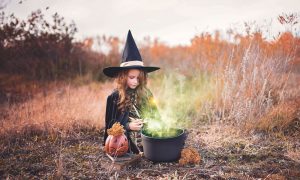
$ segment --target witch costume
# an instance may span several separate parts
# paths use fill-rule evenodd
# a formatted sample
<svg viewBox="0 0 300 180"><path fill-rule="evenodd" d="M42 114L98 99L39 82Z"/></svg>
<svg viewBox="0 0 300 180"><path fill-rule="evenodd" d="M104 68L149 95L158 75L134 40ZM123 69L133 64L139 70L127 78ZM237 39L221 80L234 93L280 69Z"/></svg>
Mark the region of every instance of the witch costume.
<svg viewBox="0 0 300 180"><path fill-rule="evenodd" d="M114 123L118 122L125 127L125 134L129 141L129 152L134 153L138 153L142 151L140 136L141 131L133 131L129 128L130 118L147 119L156 119L160 118L156 105L153 102L153 96L150 90L146 89L145 97L141 97L141 102L139 105L137 102L137 94L136 89L132 89L128 87L126 90L126 96L129 101L128 105L123 112L118 109L119 95L119 91L115 90L109 95L107 99L105 121L105 125L104 144L108 136L107 131ZM126 41L124 50L122 55L122 59L121 63L119 67L108 67L103 69L103 72L106 76L114 78L118 76L118 73L124 70L129 69L139 69L144 71L147 73L155 71L161 68L155 67L144 66L141 56L133 38L130 30L129 30Z"/></svg>

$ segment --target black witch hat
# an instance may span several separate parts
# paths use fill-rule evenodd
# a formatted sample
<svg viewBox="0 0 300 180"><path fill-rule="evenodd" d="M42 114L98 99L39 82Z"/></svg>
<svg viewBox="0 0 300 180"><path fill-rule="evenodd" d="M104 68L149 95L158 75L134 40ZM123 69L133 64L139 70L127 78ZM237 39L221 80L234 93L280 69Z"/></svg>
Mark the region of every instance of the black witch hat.
<svg viewBox="0 0 300 180"><path fill-rule="evenodd" d="M127 39L126 41L124 50L122 55L122 59L121 63L119 67L107 67L103 69L103 72L106 76L111 77L116 77L119 72L126 69L140 69L146 71L147 73L155 71L161 68L157 67L154 67L144 66L141 56L135 42L133 38L130 29L128 32Z"/></svg>

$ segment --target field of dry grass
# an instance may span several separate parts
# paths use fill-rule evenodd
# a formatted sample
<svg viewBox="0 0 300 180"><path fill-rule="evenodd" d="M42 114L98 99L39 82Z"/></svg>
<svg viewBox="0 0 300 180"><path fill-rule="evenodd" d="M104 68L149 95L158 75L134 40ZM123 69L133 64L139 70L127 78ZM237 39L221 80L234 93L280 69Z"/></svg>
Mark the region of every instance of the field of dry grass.
<svg viewBox="0 0 300 180"><path fill-rule="evenodd" d="M98 83L94 82L83 85L59 84L50 84L34 93L25 100L10 102L11 95L4 100L1 105L1 155L0 170L1 178L10 178L14 179L23 178L59 178L68 179L74 177L80 178L119 179L127 178L148 179L196 179L201 178L226 179L230 178L245 179L255 179L259 178L274 179L294 179L300 176L300 144L299 140L300 130L299 98L275 105L255 126L251 123L241 127L234 121L220 121L218 114L210 116L211 121L205 121L210 111L202 111L198 114L194 114L190 117L192 121L187 128L188 136L185 146L196 148L201 156L201 164L181 166L176 162L172 163L155 163L143 158L141 162L135 166L123 171L115 171L102 166L106 157L102 150L102 146L105 104L106 98L113 88L113 83ZM149 84L152 88L155 95L160 96L167 95L161 92L161 81L153 79ZM202 94L202 99L210 96Z"/></svg>
<svg viewBox="0 0 300 180"><path fill-rule="evenodd" d="M32 94L32 92L26 92L29 93L22 96L28 96L27 99L16 103L12 102L12 94L6 94L5 100L2 102L1 109L1 134L8 138L13 136L15 134L25 134L32 131L37 131L49 133L58 133L64 131L72 131L72 128L81 127L87 127L101 129L104 125L103 117L104 117L105 104L107 95L111 92L112 86L110 83L104 84L91 83L91 84L85 86L61 85L50 84L42 88L39 93Z"/></svg>
<svg viewBox="0 0 300 180"><path fill-rule="evenodd" d="M100 70L107 65L115 65L119 63L121 39L114 37L98 37L99 43L106 44L110 49L109 53L95 52L91 48L94 41L92 38L82 42L71 42L76 28L71 24L74 31L68 33L58 32L56 39L52 40L51 28L40 29L40 34L32 34L30 30L18 29L17 17L10 16L0 22L1 32L6 32L2 38L6 43L1 43L0 71L0 179L127 179L285 179L296 179L300 177L300 47L300 39L297 33L297 14L284 14L278 17L281 24L290 27L291 31L282 32L272 40L267 40L259 27L253 29L245 22L246 34L244 35L228 30L226 36L233 41L222 39L218 30L215 34L205 33L195 35L191 40L190 45L172 47L158 41L145 40L140 47L146 65L160 66L161 70L150 75L148 85L155 97L158 108L164 120L185 128L188 135L185 146L197 149L201 156L201 164L181 166L177 162L167 163L155 163L143 158L139 164L122 171L115 171L109 167L104 167L103 161L107 158L102 150L102 144L106 98L114 88L114 84L104 77ZM30 16L43 20L43 14L38 11ZM34 21L36 28L47 21ZM30 20L22 22L30 27ZM67 36L64 42L59 40ZM50 52L49 47L54 48Z"/></svg>
<svg viewBox="0 0 300 180"><path fill-rule="evenodd" d="M75 79L69 82L65 81L44 83L27 80L20 76L1 75L1 126L0 130L1 144L1 155L0 170L1 178L59 178L68 179L74 177L80 178L119 179L128 178L149 179L226 179L230 178L245 179L294 179L300 176L300 121L299 74L286 70L289 58L269 59L255 47L247 46L251 49L245 51L244 55L240 57L240 62L232 65L233 60L229 60L222 70L216 65L210 72L198 73L193 76L179 72L169 72L165 70L161 74L149 76L149 86L156 98L156 102L162 115L187 129L188 137L185 146L196 148L202 157L199 165L192 165L180 166L178 162L168 163L154 163L144 158L139 164L122 171L115 171L106 167L103 163L107 157L102 150L102 144L106 98L111 92L114 87L113 82L100 82L92 81L87 77Z"/></svg>

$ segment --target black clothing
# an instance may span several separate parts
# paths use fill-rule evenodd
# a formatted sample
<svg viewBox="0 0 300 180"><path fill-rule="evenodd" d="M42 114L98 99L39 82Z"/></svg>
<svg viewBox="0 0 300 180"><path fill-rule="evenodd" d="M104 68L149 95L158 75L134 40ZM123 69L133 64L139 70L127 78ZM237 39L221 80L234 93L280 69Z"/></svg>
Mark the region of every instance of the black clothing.
<svg viewBox="0 0 300 180"><path fill-rule="evenodd" d="M129 151L133 152L134 153L139 153L139 151L131 136L131 131L128 126L128 124L130 121L129 117L145 119L156 119L160 118L159 115L158 110L156 106L153 102L153 96L150 90L147 90L146 93L145 97L143 97L140 105L137 104L136 96L136 92L132 89L129 89L126 91L127 97L131 98L130 99L130 106L126 108L124 112L122 112L118 109L119 93L117 90L114 90L111 95L108 96L107 101L106 107L105 124L105 130L103 146L105 143L105 141L108 135L107 133L107 129L111 128L114 123L118 122L125 127L126 132L125 133L129 141Z"/></svg>

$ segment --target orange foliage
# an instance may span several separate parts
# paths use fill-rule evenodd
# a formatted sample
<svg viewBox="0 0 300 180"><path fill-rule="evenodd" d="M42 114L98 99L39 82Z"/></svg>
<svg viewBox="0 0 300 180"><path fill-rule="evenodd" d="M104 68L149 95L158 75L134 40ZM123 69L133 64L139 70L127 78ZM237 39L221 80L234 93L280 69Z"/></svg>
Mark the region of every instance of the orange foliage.
<svg viewBox="0 0 300 180"><path fill-rule="evenodd" d="M1 18L6 20L0 21L1 50L0 65L0 70L17 74L22 74L30 76L34 79L61 79L78 75L83 75L92 72L94 79L101 79L103 75L98 72L100 68L110 65L118 65L120 61L120 48L123 47L123 42L117 37L108 37L104 36L95 38L88 38L81 42L73 42L73 37L77 30L74 24L66 25L62 17L57 14L53 15L53 22L48 22L43 19L43 13L39 10L32 13L27 20L21 20L12 15L0 14ZM142 56L146 63L152 65L152 63L165 69L175 69L180 67L180 72L186 75L191 75L200 71L205 72L210 72L222 69L229 63L236 65L240 63L249 47L258 49L264 57L261 59L268 59L276 57L283 57L296 55L295 59L300 58L300 42L299 37L295 37L290 30L281 34L272 41L266 40L262 32L258 30L251 32L252 27L249 23L245 23L247 35L242 35L230 29L227 34L232 40L223 39L218 30L214 33L203 33L192 38L190 45L185 45L169 46L156 40L152 41L146 39L144 46L139 46L142 52ZM278 17L279 22L284 25L291 25L291 29L297 22L297 16L293 14L292 15L284 14ZM108 49L108 53L92 51L92 46L98 44L101 48ZM192 66L197 71L189 71ZM36 29L36 33L32 33L33 29ZM292 61L289 63L294 63L298 61Z"/></svg>
<svg viewBox="0 0 300 180"><path fill-rule="evenodd" d="M254 125L260 130L267 131L282 130L287 128L291 123L293 121L298 118L297 117L300 109L300 98L296 99L285 102L283 102L273 107L266 115L259 119L258 123Z"/></svg>
<svg viewBox="0 0 300 180"><path fill-rule="evenodd" d="M277 47L280 48L283 53L290 55L295 51L295 47L297 46L296 43L297 42L294 36L293 36L291 32L285 32L281 34L279 38L276 42ZM298 46L300 45L299 43Z"/></svg>
<svg viewBox="0 0 300 180"><path fill-rule="evenodd" d="M199 164L201 159L201 157L198 152L195 148L184 148L181 152L181 157L179 161L179 164L183 166L183 165L192 164Z"/></svg>
<svg viewBox="0 0 300 180"><path fill-rule="evenodd" d="M107 131L108 135L117 136L124 134L125 131L122 125L118 122L116 123L114 123L112 127L113 128L108 129Z"/></svg>
<svg viewBox="0 0 300 180"><path fill-rule="evenodd" d="M179 66L182 73L190 72L190 66L200 71L206 71L210 72L214 70L218 67L222 68L230 62L235 65L240 63L248 48L255 48L264 56L263 59L269 59L275 57L293 56L296 52L296 59L300 57L299 49L300 43L299 37L295 37L292 33L288 32L283 33L272 41L268 40L264 37L262 32L258 31L251 34L244 36L240 34L234 34L234 42L230 42L222 39L217 31L214 36L208 33L203 33L192 38L190 45L182 46L176 46L170 47L156 40L152 43L147 44L143 49L144 54L147 60L149 59L155 63L153 64L159 65L165 69L173 69Z"/></svg>

